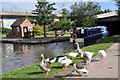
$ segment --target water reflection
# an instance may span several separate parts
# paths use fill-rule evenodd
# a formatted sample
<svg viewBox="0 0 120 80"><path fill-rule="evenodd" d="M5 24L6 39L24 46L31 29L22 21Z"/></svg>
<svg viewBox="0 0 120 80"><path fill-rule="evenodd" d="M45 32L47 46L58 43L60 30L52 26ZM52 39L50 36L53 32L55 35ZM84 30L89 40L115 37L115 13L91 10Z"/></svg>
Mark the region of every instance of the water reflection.
<svg viewBox="0 0 120 80"><path fill-rule="evenodd" d="M44 54L45 56L45 58L50 57L54 57L62 54L68 52L72 51L73 49L72 43L68 42L60 42L56 43L52 43L46 44L34 45L18 44L14 44L2 43L2 45L0 45L2 49L2 69L3 74L7 72L9 72L22 67L27 67L25 66L31 65L35 63L40 61L40 54Z"/></svg>

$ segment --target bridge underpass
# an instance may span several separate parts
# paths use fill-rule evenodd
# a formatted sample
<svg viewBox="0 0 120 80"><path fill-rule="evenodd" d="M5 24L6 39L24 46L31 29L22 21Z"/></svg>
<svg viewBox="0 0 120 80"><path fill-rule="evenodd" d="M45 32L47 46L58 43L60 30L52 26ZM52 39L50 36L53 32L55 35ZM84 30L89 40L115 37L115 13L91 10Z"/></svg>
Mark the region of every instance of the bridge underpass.
<svg viewBox="0 0 120 80"><path fill-rule="evenodd" d="M120 35L119 26L120 28L120 20L118 16L117 11L113 11L113 12L106 13L98 15L97 14L98 22L99 25L103 25L107 26L107 28L109 32L110 35Z"/></svg>

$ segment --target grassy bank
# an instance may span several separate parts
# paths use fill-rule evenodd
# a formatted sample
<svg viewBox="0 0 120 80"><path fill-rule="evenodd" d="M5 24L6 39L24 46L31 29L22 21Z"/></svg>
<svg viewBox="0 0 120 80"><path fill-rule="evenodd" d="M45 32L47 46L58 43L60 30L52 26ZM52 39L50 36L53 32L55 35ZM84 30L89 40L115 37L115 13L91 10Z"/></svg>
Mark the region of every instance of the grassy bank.
<svg viewBox="0 0 120 80"><path fill-rule="evenodd" d="M39 63L37 63L33 65L23 68L21 68L16 70L2 75L3 78L48 78L63 70L61 66L61 65L56 62L52 64L52 68L48 75L43 74L42 70L40 70L40 68L36 65L39 65ZM102 49L105 50L113 44L120 36L120 35L116 35L114 36L103 38L101 39L101 43L98 43L93 45L87 46L82 48L82 50L86 51L90 51L96 53L94 56L96 55L98 51ZM84 59L80 59L79 56L77 57L73 60L73 63L78 62L84 61L82 60ZM69 67L70 67L73 65L71 64ZM73 51L71 52L75 52L77 51ZM66 54L68 54L67 52ZM63 55L65 55L64 53Z"/></svg>

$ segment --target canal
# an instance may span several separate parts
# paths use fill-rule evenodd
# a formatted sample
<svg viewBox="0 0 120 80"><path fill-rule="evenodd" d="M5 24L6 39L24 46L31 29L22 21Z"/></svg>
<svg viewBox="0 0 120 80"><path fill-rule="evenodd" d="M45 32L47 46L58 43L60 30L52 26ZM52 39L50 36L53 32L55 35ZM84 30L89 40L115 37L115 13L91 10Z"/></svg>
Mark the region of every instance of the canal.
<svg viewBox="0 0 120 80"><path fill-rule="evenodd" d="M69 52L73 50L73 44L68 41L63 41L65 42L58 42L54 43L42 44L35 45L23 44L13 44L5 43L1 43L0 46L2 53L1 51L2 57L2 74L12 71L16 69L28 66L37 63L35 62L40 62L40 54L44 54L45 56L45 58L51 57L55 57L67 52Z"/></svg>

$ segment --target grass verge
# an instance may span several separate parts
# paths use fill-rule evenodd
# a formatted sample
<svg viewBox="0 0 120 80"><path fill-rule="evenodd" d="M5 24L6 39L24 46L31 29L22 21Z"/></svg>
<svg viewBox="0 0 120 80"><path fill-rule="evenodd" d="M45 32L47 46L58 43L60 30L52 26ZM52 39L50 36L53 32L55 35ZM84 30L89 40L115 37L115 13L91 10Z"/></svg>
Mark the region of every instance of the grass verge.
<svg viewBox="0 0 120 80"><path fill-rule="evenodd" d="M61 65L56 62L52 64L52 68L48 75L43 74L42 70L40 70L40 68L36 65L39 65L39 63L37 63L33 65L23 68L18 69L14 71L10 72L7 73L2 75L2 78L48 78L52 76L61 71L63 71L62 67L61 66ZM103 38L101 39L102 43L98 43L93 45L87 46L82 48L82 50L87 51L93 52L96 54L93 56L97 55L97 52L102 49L105 50L113 44L120 36L120 35L116 35L114 36ZM82 57L81 60L78 55L77 57L73 59L73 63L79 62L83 61ZM71 65L73 64L69 65L69 67L73 66ZM66 54L62 54L65 55L69 53L64 53ZM73 51L71 52L75 52L77 51Z"/></svg>

